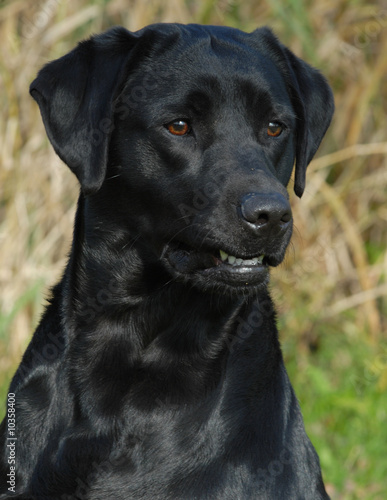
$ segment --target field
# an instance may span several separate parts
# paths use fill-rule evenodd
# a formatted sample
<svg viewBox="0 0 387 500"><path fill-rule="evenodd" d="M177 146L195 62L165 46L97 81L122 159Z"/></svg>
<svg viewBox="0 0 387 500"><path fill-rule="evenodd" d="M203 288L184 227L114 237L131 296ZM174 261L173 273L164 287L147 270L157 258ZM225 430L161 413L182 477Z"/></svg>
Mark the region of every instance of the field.
<svg viewBox="0 0 387 500"><path fill-rule="evenodd" d="M249 31L267 23L295 53L320 69L332 85L335 94L336 112L332 125L307 173L306 192L301 200L295 197L290 186L296 229L285 263L272 272L272 294L278 307L282 346L289 374L301 403L307 431L319 453L325 481L333 500L384 500L387 496L387 190L387 11L381 3L362 0L271 1L235 0L111 0L79 1L67 0L9 0L0 3L0 385L0 415L4 414L8 384L42 312L49 289L58 279L64 266L71 241L72 225L78 188L75 178L55 155L46 137L37 106L28 93L29 84L44 63L65 53L81 39L118 23L134 31L147 24L162 21L192 22L229 25Z"/></svg>

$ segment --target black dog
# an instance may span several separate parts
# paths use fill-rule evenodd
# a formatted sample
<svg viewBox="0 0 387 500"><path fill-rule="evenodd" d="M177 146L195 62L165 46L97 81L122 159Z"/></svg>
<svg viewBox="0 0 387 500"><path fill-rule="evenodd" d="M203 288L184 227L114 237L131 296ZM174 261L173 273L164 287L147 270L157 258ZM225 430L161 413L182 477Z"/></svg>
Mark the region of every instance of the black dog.
<svg viewBox="0 0 387 500"><path fill-rule="evenodd" d="M266 27L249 34L230 28L190 25L158 24L133 33L119 27L79 44L76 49L42 69L30 90L39 105L49 139L58 154L78 177L81 189L70 257L61 282L53 289L52 298L11 385L7 418L2 423L1 499L243 500L248 499L327 499L317 456L304 430L301 413L282 361L273 307L267 290L269 268L282 262L292 231L292 217L286 189L296 160L294 188L298 197L303 194L306 170L331 120L334 106L330 90L322 75L288 51Z"/></svg>

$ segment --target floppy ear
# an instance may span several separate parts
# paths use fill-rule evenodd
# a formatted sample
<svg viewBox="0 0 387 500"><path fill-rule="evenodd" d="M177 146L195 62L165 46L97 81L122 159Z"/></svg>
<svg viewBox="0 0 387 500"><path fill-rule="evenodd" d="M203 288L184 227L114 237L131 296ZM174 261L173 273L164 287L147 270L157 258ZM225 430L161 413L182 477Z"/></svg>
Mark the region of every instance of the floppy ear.
<svg viewBox="0 0 387 500"><path fill-rule="evenodd" d="M123 28L114 28L106 32L81 43L68 54L44 66L30 86L30 93L39 105L42 117L48 137L59 157L67 164L77 177L85 195L96 193L105 179L109 138L113 127L112 109L114 100L121 89L124 81L126 64L131 49L138 37Z"/></svg>
<svg viewBox="0 0 387 500"><path fill-rule="evenodd" d="M306 169L317 150L328 128L332 118L334 110L334 101L331 89L324 77L316 70L297 57L288 49L284 46L284 52L288 62L293 81L292 90L293 105L296 111L298 120L296 151L296 160L294 190L297 196L301 197L305 188Z"/></svg>
<svg viewBox="0 0 387 500"><path fill-rule="evenodd" d="M283 75L297 116L296 159L294 190L297 196L301 197L304 191L305 185L306 168L314 156L329 125L334 111L334 102L331 89L324 77L315 69L297 57L279 41L269 28L265 27L257 30L263 37L264 42L275 63Z"/></svg>

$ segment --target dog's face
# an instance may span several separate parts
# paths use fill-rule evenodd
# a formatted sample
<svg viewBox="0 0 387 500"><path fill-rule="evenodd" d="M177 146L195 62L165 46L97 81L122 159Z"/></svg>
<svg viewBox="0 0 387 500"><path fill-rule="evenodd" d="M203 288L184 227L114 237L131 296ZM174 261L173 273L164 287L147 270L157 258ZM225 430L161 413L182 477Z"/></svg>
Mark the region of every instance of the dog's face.
<svg viewBox="0 0 387 500"><path fill-rule="evenodd" d="M292 218L286 188L296 159L295 189L298 196L303 193L306 168L321 140L331 119L333 104L329 87L321 76L282 46L266 28L248 34L229 28L170 25L154 25L134 34L120 28L84 43L67 56L45 67L31 87L32 94L39 101L48 134L57 152L77 175L94 214L105 224L119 222L119 227L146 248L147 260L157 262L174 278L208 289L254 290L267 284L268 267L278 265L282 261L292 233Z"/></svg>

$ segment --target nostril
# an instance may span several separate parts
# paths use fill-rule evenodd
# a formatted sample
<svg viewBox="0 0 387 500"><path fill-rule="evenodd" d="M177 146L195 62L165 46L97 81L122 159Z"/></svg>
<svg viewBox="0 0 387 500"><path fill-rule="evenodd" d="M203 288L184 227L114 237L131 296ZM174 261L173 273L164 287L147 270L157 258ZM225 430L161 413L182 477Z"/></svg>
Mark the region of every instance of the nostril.
<svg viewBox="0 0 387 500"><path fill-rule="evenodd" d="M261 226L268 223L269 221L269 217L266 213L262 213L261 215L260 213L258 217L255 222L254 220L255 225Z"/></svg>
<svg viewBox="0 0 387 500"><path fill-rule="evenodd" d="M283 223L287 223L291 220L292 216L290 212L285 212L287 213L283 214L280 221Z"/></svg>

